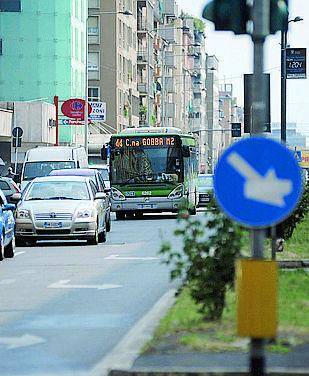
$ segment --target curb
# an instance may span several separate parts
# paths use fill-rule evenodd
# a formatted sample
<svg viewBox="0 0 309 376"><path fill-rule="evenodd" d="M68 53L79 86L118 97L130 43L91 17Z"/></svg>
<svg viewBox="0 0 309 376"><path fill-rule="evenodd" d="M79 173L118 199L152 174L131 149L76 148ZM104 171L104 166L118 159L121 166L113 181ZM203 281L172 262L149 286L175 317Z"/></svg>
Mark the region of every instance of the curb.
<svg viewBox="0 0 309 376"><path fill-rule="evenodd" d="M169 370L165 368L151 369L146 369L143 368L139 369L133 369L128 371L122 370L114 370L110 371L109 376L251 376L250 372L247 370L235 369L233 370L221 368L207 370L198 368L192 369L176 369L170 368ZM271 368L265 371L265 376L277 376L296 375L309 376L309 369L287 369Z"/></svg>
<svg viewBox="0 0 309 376"><path fill-rule="evenodd" d="M296 269L305 268L309 268L309 260L285 260L281 261L278 261L278 265L280 269Z"/></svg>

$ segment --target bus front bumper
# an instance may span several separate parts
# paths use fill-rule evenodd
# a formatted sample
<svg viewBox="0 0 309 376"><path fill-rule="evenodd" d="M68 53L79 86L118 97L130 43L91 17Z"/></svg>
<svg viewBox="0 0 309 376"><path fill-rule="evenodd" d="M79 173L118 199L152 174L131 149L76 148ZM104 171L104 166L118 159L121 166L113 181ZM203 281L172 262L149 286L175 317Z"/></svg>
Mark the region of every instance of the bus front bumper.
<svg viewBox="0 0 309 376"><path fill-rule="evenodd" d="M147 212L176 212L185 205L186 201L184 197L177 199L171 199L160 197L142 197L138 198L128 198L124 201L118 201L112 200L111 205L112 203L112 211L116 212L119 211Z"/></svg>

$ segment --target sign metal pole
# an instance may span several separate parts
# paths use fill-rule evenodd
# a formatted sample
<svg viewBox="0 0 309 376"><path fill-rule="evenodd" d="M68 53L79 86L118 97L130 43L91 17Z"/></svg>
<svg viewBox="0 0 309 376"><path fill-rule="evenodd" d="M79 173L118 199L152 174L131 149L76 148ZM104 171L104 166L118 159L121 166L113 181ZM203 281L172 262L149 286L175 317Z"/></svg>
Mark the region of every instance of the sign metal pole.
<svg viewBox="0 0 309 376"><path fill-rule="evenodd" d="M261 0L254 2L253 12L254 30L252 37L254 45L254 53L253 100L252 111L253 109L253 114L251 134L258 135L262 133L266 117L266 105L265 101L266 87L266 82L263 78L264 62L264 45L266 37L269 33L270 7L270 0ZM263 376L265 371L264 340L256 338L251 338L250 355L250 371L252 376ZM265 232L262 228L253 230L252 255L253 259L263 259Z"/></svg>

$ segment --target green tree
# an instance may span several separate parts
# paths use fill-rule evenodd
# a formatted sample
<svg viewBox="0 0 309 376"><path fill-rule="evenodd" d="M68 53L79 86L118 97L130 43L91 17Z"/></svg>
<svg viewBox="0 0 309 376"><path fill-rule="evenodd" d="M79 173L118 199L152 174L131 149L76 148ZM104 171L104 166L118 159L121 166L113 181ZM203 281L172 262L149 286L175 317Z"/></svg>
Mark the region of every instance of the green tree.
<svg viewBox="0 0 309 376"><path fill-rule="evenodd" d="M214 201L212 201L209 207L213 210L206 212L202 220L198 220L184 212L180 215L179 222L181 227L175 231L176 235L182 237L183 241L183 250L173 250L171 243L165 242L162 246L160 252L164 257L165 263L173 265L171 272L171 278L173 279L181 277L188 286L191 295L197 304L199 304L200 311L206 320L217 320L221 318L225 304L225 297L227 290L233 286L235 274L235 260L239 257L242 244L242 232L239 226L230 220L219 210Z"/></svg>

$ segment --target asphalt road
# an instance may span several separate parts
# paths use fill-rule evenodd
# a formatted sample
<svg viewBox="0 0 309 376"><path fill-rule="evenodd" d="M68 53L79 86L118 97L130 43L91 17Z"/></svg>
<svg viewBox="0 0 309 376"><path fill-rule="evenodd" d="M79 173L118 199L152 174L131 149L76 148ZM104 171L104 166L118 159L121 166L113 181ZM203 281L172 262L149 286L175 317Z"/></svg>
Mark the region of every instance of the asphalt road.
<svg viewBox="0 0 309 376"><path fill-rule="evenodd" d="M169 281L169 268L161 263L157 253L161 243L161 237L177 242L172 236L176 223L175 216L147 216L141 220L114 221L107 243L96 246L88 246L82 242L39 242L36 247L16 248L16 258L0 263L0 376L43 375L102 375L106 366L114 366L113 359L121 359L123 349L134 352L134 335L142 332L159 314L176 287Z"/></svg>

